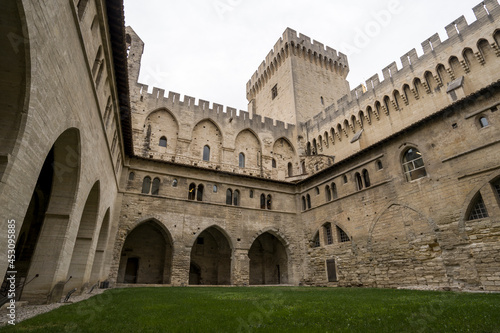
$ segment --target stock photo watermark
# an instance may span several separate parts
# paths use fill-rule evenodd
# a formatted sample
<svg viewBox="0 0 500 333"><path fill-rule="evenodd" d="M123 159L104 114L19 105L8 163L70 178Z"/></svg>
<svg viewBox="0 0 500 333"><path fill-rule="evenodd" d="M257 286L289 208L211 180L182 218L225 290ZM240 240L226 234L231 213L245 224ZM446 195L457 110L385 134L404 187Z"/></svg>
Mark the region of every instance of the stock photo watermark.
<svg viewBox="0 0 500 333"><path fill-rule="evenodd" d="M362 52L362 50L369 46L373 38L379 36L385 28L389 26L393 20L394 16L403 13L403 8L400 0L390 0L387 4L386 8L381 10L375 11L370 14L372 19L366 22L363 27L356 27L352 43L345 43L341 44L341 48L346 55L358 54Z"/></svg>
<svg viewBox="0 0 500 333"><path fill-rule="evenodd" d="M7 252L8 269L6 273L7 289L7 300L8 298L7 315L8 319L7 323L10 325L15 325L16 315L16 275L17 273L15 265L16 257L16 221L13 219L9 219L7 223L7 233L8 237Z"/></svg>

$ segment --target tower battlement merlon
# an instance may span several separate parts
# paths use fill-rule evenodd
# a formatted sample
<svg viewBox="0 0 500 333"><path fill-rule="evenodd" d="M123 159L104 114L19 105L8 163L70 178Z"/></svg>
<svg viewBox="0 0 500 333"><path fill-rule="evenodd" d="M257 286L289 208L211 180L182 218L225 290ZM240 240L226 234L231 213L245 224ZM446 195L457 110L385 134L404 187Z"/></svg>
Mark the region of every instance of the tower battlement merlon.
<svg viewBox="0 0 500 333"><path fill-rule="evenodd" d="M333 65L341 67L346 76L349 71L348 59L346 55L334 49L308 37L305 35L297 32L291 28L287 28L283 33L282 37L277 41L258 68L251 77L246 86L247 92L247 97L251 97L251 90L262 84L274 71L275 67L279 66L283 57L286 57L290 54L295 54L299 52L315 58L321 63L329 63Z"/></svg>
<svg viewBox="0 0 500 333"><path fill-rule="evenodd" d="M497 0L486 0L472 8L477 20L468 24L464 16L461 16L446 26L448 38L442 41L438 33L436 33L421 43L423 52L423 55L419 56L415 48L406 53L400 57L402 68L399 68L395 61L382 69L383 81L379 81L379 75L375 74L366 81L366 91L362 90L359 86L351 90L350 94L341 98L337 103L340 106L350 107L350 103L358 101L362 99L366 93L386 85L392 85L395 87L400 87L406 83L411 83L405 81L407 77L407 70L417 70L418 74L417 77L421 75L427 70L433 72L437 62L435 57L428 58L428 54L442 54L451 45L461 50L455 54L461 54L462 50L470 45L475 45L477 41L474 39L472 44L468 39L473 38L476 31L482 29L487 25L494 25L493 21L487 18L500 16L500 6ZM332 104L329 108L335 107Z"/></svg>

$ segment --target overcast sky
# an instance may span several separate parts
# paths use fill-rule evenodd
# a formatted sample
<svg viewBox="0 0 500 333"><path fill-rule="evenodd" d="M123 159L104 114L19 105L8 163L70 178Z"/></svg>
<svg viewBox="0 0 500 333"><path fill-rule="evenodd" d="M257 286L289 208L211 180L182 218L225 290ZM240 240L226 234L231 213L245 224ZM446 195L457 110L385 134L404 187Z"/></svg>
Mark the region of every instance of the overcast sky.
<svg viewBox="0 0 500 333"><path fill-rule="evenodd" d="M472 9L480 0L356 0L352 1L318 0L185 0L181 1L151 0L125 0L125 20L145 43L139 82L152 86L247 111L246 88L247 82L287 27L344 53L348 56L350 72L347 78L352 89L376 73L382 78L381 70L395 60L401 68L399 57L413 48L422 55L421 42L438 32L442 40L448 39L444 27L463 14L469 23L476 21Z"/></svg>

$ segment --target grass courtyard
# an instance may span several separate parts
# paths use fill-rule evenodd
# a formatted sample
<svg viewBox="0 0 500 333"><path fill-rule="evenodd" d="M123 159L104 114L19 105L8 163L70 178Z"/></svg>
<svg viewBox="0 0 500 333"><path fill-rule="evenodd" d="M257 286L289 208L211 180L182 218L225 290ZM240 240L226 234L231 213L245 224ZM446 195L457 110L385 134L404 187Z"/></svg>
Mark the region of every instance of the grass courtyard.
<svg viewBox="0 0 500 333"><path fill-rule="evenodd" d="M161 288L145 288L113 289L81 302L61 307L53 311L0 330L7 332L227 332L450 332L500 332L500 294L488 294L395 290L296 287L165 287Z"/></svg>

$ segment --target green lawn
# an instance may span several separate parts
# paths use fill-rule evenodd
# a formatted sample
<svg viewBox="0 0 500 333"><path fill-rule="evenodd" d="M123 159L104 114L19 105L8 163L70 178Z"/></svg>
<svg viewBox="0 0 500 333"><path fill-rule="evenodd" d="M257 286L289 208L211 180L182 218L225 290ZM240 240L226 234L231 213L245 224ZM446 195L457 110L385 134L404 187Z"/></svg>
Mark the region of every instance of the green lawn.
<svg viewBox="0 0 500 333"><path fill-rule="evenodd" d="M88 300L59 308L53 311L22 322L13 327L2 328L6 332L171 332L394 332L500 332L500 294L480 294L399 290L293 287L227 287L223 288L195 287L167 287L163 288L138 288L109 290Z"/></svg>

